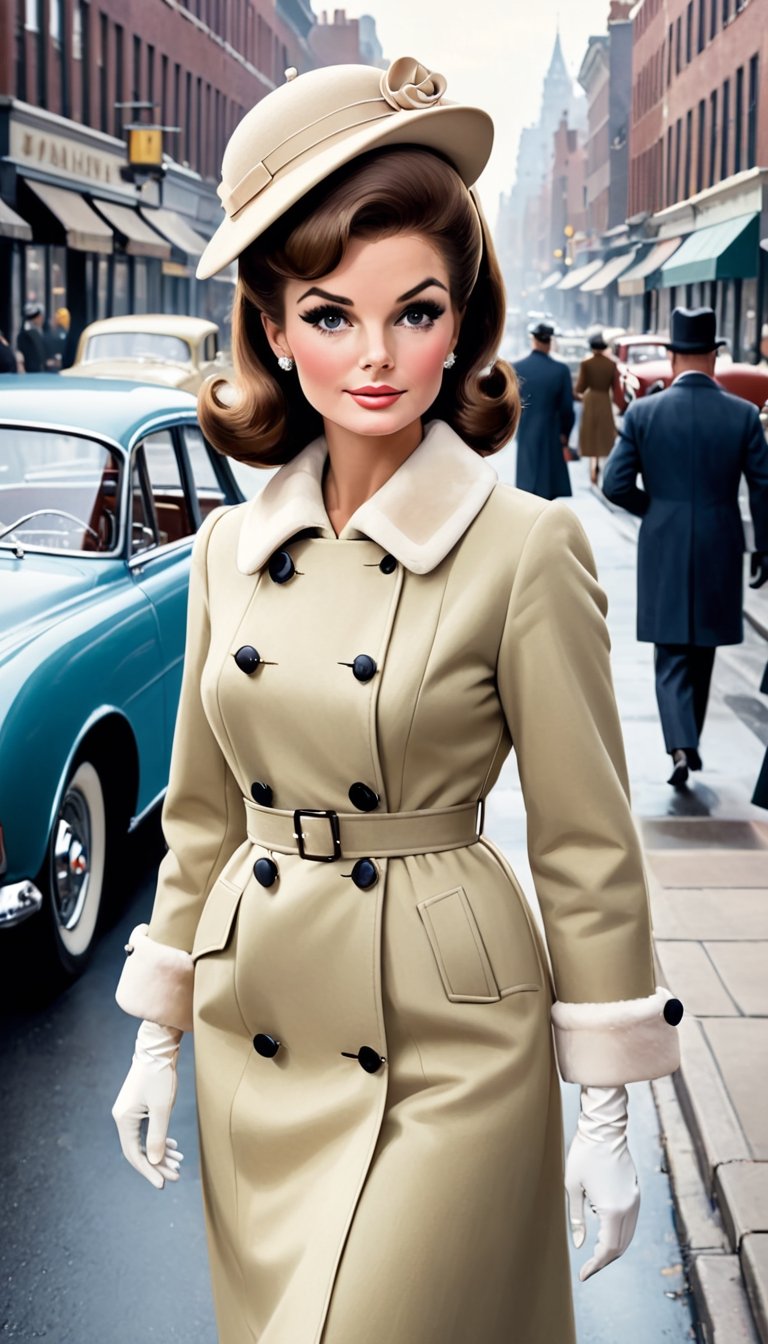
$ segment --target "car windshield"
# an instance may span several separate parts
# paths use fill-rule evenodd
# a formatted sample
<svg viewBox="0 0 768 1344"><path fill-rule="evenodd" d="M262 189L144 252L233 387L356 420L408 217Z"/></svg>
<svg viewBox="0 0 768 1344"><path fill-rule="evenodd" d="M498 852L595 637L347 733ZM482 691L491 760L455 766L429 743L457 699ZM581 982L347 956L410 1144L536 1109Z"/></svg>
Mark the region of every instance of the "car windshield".
<svg viewBox="0 0 768 1344"><path fill-rule="evenodd" d="M89 363L97 361L122 359L154 361L177 364L187 364L193 362L189 344L180 337L150 332L123 331L95 334L87 340L82 363Z"/></svg>
<svg viewBox="0 0 768 1344"><path fill-rule="evenodd" d="M107 553L114 550L118 539L121 463L118 457L102 443L76 434L17 426L0 426L0 546L43 549L67 552Z"/></svg>
<svg viewBox="0 0 768 1344"><path fill-rule="evenodd" d="M660 360L666 360L670 357L664 344L648 344L629 345L626 362L631 365L635 365Z"/></svg>

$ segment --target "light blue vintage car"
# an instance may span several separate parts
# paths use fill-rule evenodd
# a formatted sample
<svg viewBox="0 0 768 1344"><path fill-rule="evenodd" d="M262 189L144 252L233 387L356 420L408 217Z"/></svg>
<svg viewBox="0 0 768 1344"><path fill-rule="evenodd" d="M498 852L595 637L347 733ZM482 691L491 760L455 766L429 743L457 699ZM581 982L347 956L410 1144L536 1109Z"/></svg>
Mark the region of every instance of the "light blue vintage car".
<svg viewBox="0 0 768 1344"><path fill-rule="evenodd" d="M33 942L36 966L46 965L49 976L72 977L82 970L93 944L110 871L120 859L122 838L160 800L167 783L171 742L181 678L188 578L193 534L211 509L244 498L231 466L207 445L197 424L195 398L187 393L120 381L12 375L0 378L0 937L15 938L10 926L24 922L23 942Z"/></svg>

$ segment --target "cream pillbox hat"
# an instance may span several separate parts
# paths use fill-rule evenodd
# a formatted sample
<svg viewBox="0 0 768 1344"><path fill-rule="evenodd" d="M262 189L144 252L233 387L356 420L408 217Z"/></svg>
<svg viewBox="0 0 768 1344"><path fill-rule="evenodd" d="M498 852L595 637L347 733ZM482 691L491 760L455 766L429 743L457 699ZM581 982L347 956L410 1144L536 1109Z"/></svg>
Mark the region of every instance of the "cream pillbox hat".
<svg viewBox="0 0 768 1344"><path fill-rule="evenodd" d="M222 179L218 192L227 215L205 249L197 268L197 278L206 279L223 269L295 203L338 168L366 151L384 146L413 145L439 151L452 162L468 188L477 180L489 157L493 140L493 123L483 110L444 101L446 80L408 56L393 61L386 72L364 65L340 65L313 70L297 77L293 71L286 72L287 82L273 91L248 112L232 134L223 156Z"/></svg>

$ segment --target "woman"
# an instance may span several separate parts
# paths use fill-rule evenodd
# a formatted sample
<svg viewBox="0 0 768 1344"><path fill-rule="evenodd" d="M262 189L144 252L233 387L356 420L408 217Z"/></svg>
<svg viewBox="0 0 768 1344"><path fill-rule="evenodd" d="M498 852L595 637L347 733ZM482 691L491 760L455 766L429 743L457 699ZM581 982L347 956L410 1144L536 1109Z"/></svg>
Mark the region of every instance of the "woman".
<svg viewBox="0 0 768 1344"><path fill-rule="evenodd" d="M203 427L219 448L255 465L284 464L257 499L206 519L194 549L185 673L164 822L168 844L150 925L134 930L117 1000L142 1021L133 1064L114 1109L124 1154L156 1187L178 1176L179 1157L167 1133L181 1030L194 1028L203 1185L221 1344L439 1344L567 1344L574 1339L562 1194L561 1117L550 1025L551 985L545 952L512 871L482 831L482 804L514 739L529 815L530 848L559 1001L553 1010L562 1075L586 1085L568 1171L574 1239L584 1241L583 1189L600 1213L600 1241L583 1277L626 1249L637 1214L636 1176L626 1146L626 1081L665 1073L676 1065L675 1003L654 986L646 896L610 679L603 601L584 534L568 509L499 485L486 457L512 436L519 407L511 370L494 360L506 309L494 251L469 190L490 153L491 126L484 112L443 102L445 80L406 58L385 72L350 65L307 73L270 94L236 129L222 163L226 218L199 263L203 278L240 257L233 327L236 391L208 384L199 399ZM149 1115L146 1154L138 1132Z"/></svg>
<svg viewBox="0 0 768 1344"><path fill-rule="evenodd" d="M612 358L604 353L608 348L602 333L595 333L588 340L593 354L581 362L575 390L576 397L584 403L579 434L579 447L581 456L590 458L590 480L596 484L599 479L599 459L609 455L615 441L616 433L612 405L612 391L615 373L615 364Z"/></svg>

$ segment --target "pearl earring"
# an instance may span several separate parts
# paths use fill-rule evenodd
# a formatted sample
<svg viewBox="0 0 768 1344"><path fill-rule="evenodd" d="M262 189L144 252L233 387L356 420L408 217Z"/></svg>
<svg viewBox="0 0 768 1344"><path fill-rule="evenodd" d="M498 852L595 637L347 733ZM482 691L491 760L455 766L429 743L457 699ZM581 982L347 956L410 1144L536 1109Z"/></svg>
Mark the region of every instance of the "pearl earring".
<svg viewBox="0 0 768 1344"><path fill-rule="evenodd" d="M292 371L294 367L294 362L293 358L284 355L277 358L278 365L282 371L287 372Z"/></svg>
<svg viewBox="0 0 768 1344"><path fill-rule="evenodd" d="M453 368L456 362L456 355L452 350L448 355L444 362L443 368L449 370Z"/></svg>

